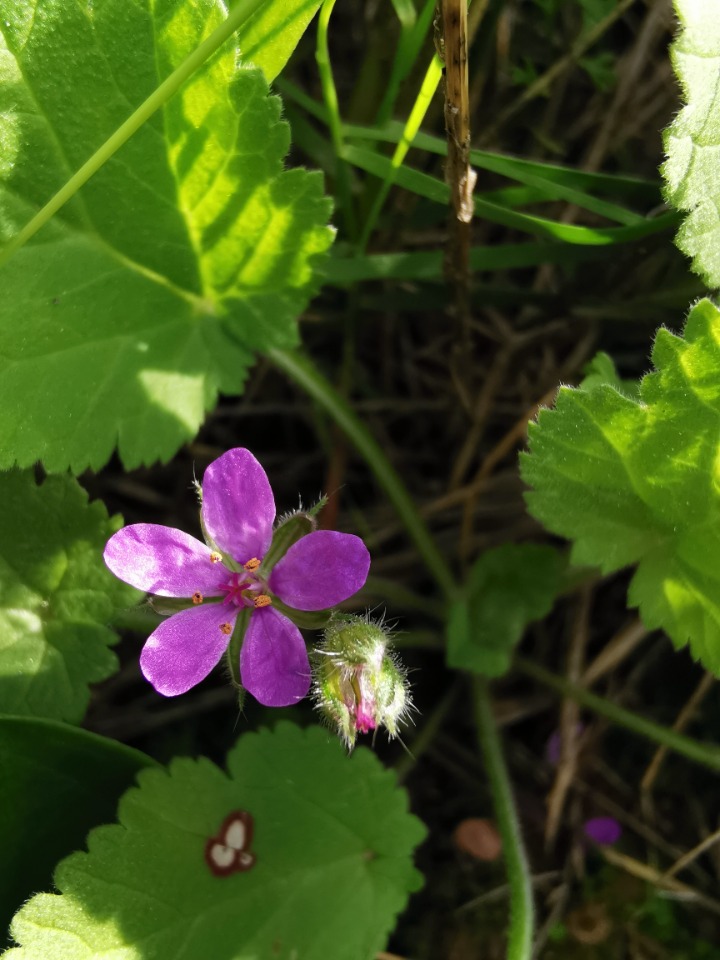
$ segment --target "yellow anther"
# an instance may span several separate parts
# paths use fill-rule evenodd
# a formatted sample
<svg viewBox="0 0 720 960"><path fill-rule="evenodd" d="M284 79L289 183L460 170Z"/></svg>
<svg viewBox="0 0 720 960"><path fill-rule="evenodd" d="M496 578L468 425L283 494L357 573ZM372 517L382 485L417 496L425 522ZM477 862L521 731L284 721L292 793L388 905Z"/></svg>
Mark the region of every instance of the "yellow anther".
<svg viewBox="0 0 720 960"><path fill-rule="evenodd" d="M254 599L254 607L259 608L270 606L272 602L271 598L267 595L263 594L258 594Z"/></svg>
<svg viewBox="0 0 720 960"><path fill-rule="evenodd" d="M203 594L199 591L197 591L192 594L192 600L193 604L197 605L202 604L204 599Z"/></svg>
<svg viewBox="0 0 720 960"><path fill-rule="evenodd" d="M253 558L249 560L244 564L244 569L251 572L259 568L260 564L260 560L257 558Z"/></svg>
<svg viewBox="0 0 720 960"><path fill-rule="evenodd" d="M223 634L228 635L232 634L232 625L228 622L227 622L220 625L220 629Z"/></svg>
<svg viewBox="0 0 720 960"><path fill-rule="evenodd" d="M216 563L222 561L222 556L219 552L213 551L210 555L210 559L211 563Z"/></svg>

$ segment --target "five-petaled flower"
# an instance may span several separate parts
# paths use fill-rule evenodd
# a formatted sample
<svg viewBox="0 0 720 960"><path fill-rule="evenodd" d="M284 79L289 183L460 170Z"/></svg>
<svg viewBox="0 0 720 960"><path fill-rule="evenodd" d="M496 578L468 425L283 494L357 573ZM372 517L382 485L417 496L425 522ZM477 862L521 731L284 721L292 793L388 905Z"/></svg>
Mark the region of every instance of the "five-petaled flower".
<svg viewBox="0 0 720 960"><path fill-rule="evenodd" d="M298 611L323 611L347 599L364 585L370 565L369 552L359 537L332 531L311 531L293 544L267 574L261 565L271 543L276 512L273 494L263 468L247 449L233 448L209 465L203 477L201 517L207 545L177 529L144 523L127 526L111 537L104 552L105 563L116 576L139 589L156 596L187 599L193 605L170 616L147 639L140 658L141 671L159 693L168 696L182 694L205 678L219 661L228 646L239 613L244 610L251 612L240 653L240 675L243 686L260 702L268 706L292 705L307 695L311 678L305 643L297 626L273 605L273 598Z"/></svg>

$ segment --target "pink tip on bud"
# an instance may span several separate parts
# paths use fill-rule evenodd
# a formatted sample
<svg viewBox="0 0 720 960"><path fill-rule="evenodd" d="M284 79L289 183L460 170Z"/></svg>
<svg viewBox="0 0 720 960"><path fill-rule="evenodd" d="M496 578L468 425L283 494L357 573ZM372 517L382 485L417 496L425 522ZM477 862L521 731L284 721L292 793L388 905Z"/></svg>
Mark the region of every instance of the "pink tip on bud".
<svg viewBox="0 0 720 960"><path fill-rule="evenodd" d="M411 707L409 687L404 669L388 650L389 638L383 626L358 616L343 616L331 621L325 632L323 644L316 651L313 660L315 698L317 707L329 723L334 727L351 750L358 736L385 726L391 738L395 736Z"/></svg>

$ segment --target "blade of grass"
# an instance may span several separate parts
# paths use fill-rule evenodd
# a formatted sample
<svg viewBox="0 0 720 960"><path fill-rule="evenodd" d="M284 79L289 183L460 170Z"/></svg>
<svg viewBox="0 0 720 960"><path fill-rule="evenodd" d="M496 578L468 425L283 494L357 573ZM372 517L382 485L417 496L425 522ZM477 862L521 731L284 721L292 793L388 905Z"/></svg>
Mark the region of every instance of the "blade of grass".
<svg viewBox="0 0 720 960"><path fill-rule="evenodd" d="M436 5L434 0L426 0L419 15L410 26L404 24L397 50L386 86L385 91L376 115L376 124L381 125L389 118L395 105L401 84L410 72L420 52L431 25Z"/></svg>
<svg viewBox="0 0 720 960"><path fill-rule="evenodd" d="M442 63L436 54L431 61L410 114L404 126L402 136L393 154L392 159L385 162L384 172L381 176L382 182L374 200L361 232L358 248L361 253L365 250L376 225L386 198L393 184L416 135L439 84L442 74Z"/></svg>
<svg viewBox="0 0 720 960"><path fill-rule="evenodd" d="M620 175L589 172L560 165L520 158L477 149L473 149L470 156L474 166L523 182L525 175L530 174L550 182L580 189L586 188L595 192L655 204L662 202L659 182ZM347 139L355 139L398 143L402 137L403 125L397 121L390 121L382 128L371 128L354 125L346 125L344 131ZM413 147L441 156L446 156L446 142L441 138L419 131L414 138Z"/></svg>
<svg viewBox="0 0 720 960"><path fill-rule="evenodd" d="M680 216L672 210L653 219L644 219L640 222L625 226L606 228L593 228L562 223L538 216L516 212L476 197L475 202L475 215L490 221L528 233L535 234L572 244L602 245L627 242L639 239L675 226ZM350 145L345 147L344 156L352 164L382 179L384 185L394 182L408 190L440 204L446 205L449 197L449 188L444 182L407 166L395 167L392 161L371 150Z"/></svg>
<svg viewBox="0 0 720 960"><path fill-rule="evenodd" d="M442 275L443 252L438 251L366 255L346 258L334 256L324 262L320 270L328 283L338 286L343 286L362 281L388 279L401 280L439 280ZM603 251L595 247L577 245L573 247L563 244L530 242L526 243L473 247L470 252L470 265L475 271L509 269L536 266L546 263L572 263L601 256Z"/></svg>
<svg viewBox="0 0 720 960"><path fill-rule="evenodd" d="M348 237L352 240L356 236L357 226L353 204L349 171L343 155L344 137L328 44L328 32L329 22L336 0L324 0L319 16L317 33L316 58L335 155L335 177L337 184L339 200Z"/></svg>

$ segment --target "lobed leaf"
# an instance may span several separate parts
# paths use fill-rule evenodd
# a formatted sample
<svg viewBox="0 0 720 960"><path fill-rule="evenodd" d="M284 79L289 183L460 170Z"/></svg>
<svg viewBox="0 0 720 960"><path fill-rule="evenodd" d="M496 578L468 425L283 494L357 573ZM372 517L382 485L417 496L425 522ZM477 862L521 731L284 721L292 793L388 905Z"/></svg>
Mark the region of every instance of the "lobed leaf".
<svg viewBox="0 0 720 960"><path fill-rule="evenodd" d="M114 672L117 660L108 647L116 641L116 635L106 626L117 607L131 604L139 594L112 576L103 563L102 552L107 538L120 526L119 519L110 520L101 502L88 503L87 495L75 480L66 476L51 477L38 487L30 472L13 471L0 475L0 609L0 713L52 718L80 722L89 698L88 684L104 679Z"/></svg>
<svg viewBox="0 0 720 960"><path fill-rule="evenodd" d="M317 726L304 731L283 722L275 730L242 736L228 757L228 776L206 760L175 759L167 771L141 771L138 788L128 791L119 804L119 824L95 829L88 838L89 853L76 853L60 864L54 878L61 895L38 894L16 915L11 932L21 946L6 953L7 960L162 960L182 956L183 960L292 960L371 960L383 946L396 915L421 880L409 857L425 831L408 811L405 795L371 752L360 748L348 759L338 742ZM251 870L219 877L212 873L205 858L206 845L233 811L248 811L255 822L251 849L257 859Z"/></svg>
<svg viewBox="0 0 720 960"><path fill-rule="evenodd" d="M283 68L319 7L322 0L265 0L238 31L236 40L238 49L243 60L250 62L262 70L267 82L271 83ZM243 0L230 0L230 7L236 6Z"/></svg>
<svg viewBox="0 0 720 960"><path fill-rule="evenodd" d="M666 184L665 194L669 203L687 215L676 237L677 246L693 260L692 267L710 288L720 287L720 183L718 179L718 168L720 164L720 87L717 82L720 71L720 20L716 4L702 0L675 0L674 5L682 28L671 48L671 59L682 88L685 105L664 134L667 159L662 168Z"/></svg>
<svg viewBox="0 0 720 960"><path fill-rule="evenodd" d="M117 446L126 467L168 458L195 432L220 391L239 393L255 352L297 344L296 320L315 288L314 261L331 243L321 176L302 170L282 170L290 132L260 70L238 65L236 43L228 42L100 170L54 219L0 268L0 466L29 465L40 458L49 470L100 468ZM219 0L178 3L174 0L101 0L86 6L55 0L0 0L0 237L8 241L220 22L225 12ZM287 44L264 54L259 40L279 42L287 25L276 2L248 25L243 42L256 49L270 75L285 60ZM290 26L296 33L314 5L293 2Z"/></svg>
<svg viewBox="0 0 720 960"><path fill-rule="evenodd" d="M530 431L530 452L522 456L522 476L534 490L526 495L530 512L550 530L573 540L572 561L579 565L599 566L606 574L637 563L638 567L629 589L629 604L637 606L648 629L663 628L678 648L688 643L693 656L715 673L720 673L720 494L718 490L718 464L720 460L720 311L707 299L693 307L681 338L664 329L658 331L652 356L656 371L642 379L637 399L609 383L590 382L589 388L560 390L555 409L542 411Z"/></svg>
<svg viewBox="0 0 720 960"><path fill-rule="evenodd" d="M561 585L564 562L558 551L551 547L531 544L507 544L483 553L474 564L468 578L464 597L452 605L448 622L448 663L452 668L468 670L489 677L501 676L509 669L513 651L528 624L544 617L550 612Z"/></svg>
<svg viewBox="0 0 720 960"><path fill-rule="evenodd" d="M146 755L109 739L53 721L28 718L0 716L0 768L3 778L0 793L0 844L3 867L0 880L0 948L13 913L34 892L49 887L54 869L58 861L83 844L90 829L114 817L119 797L132 783L137 771L154 763Z"/></svg>

